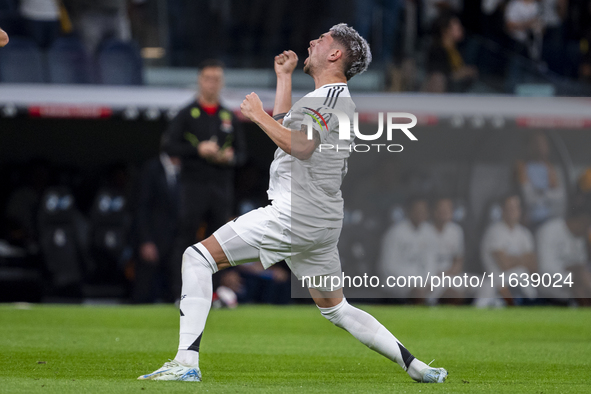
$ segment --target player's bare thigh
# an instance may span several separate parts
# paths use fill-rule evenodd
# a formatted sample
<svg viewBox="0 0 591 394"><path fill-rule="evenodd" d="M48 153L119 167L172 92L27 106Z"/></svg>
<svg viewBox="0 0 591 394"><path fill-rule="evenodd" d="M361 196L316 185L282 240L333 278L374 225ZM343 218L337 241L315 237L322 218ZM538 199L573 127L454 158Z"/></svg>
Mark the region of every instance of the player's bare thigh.
<svg viewBox="0 0 591 394"><path fill-rule="evenodd" d="M343 292L342 288L332 291L322 291L313 288L309 288L310 294L317 306L321 308L328 308L333 307L339 304L343 299Z"/></svg>
<svg viewBox="0 0 591 394"><path fill-rule="evenodd" d="M222 270L231 266L231 265L227 257L217 239L213 235L200 242L209 252L213 258L217 265L218 270Z"/></svg>
<svg viewBox="0 0 591 394"><path fill-rule="evenodd" d="M321 308L329 308L337 305L343 300L343 293L342 288L334 291L322 291L313 288L309 288L309 291L315 303ZM230 267L231 265L227 257L217 239L212 235L200 243L209 251L217 265L219 270L221 270Z"/></svg>

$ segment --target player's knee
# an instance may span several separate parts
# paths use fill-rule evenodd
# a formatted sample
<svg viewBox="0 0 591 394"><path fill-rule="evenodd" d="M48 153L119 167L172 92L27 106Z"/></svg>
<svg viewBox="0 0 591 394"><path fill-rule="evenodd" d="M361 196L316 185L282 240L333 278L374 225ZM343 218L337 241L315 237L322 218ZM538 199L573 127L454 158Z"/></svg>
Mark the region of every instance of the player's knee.
<svg viewBox="0 0 591 394"><path fill-rule="evenodd" d="M335 306L327 308L323 308L319 307L321 314L328 320L337 326L343 328L341 323L344 316L349 305L346 299L344 297L341 302Z"/></svg>
<svg viewBox="0 0 591 394"><path fill-rule="evenodd" d="M186 248L183 254L182 259L182 263L184 267L194 264L201 265L209 267L207 260L201 255L196 246L197 245L193 245L187 248Z"/></svg>
<svg viewBox="0 0 591 394"><path fill-rule="evenodd" d="M193 255L194 251L193 252L192 247L189 247L184 250L182 257L182 267L184 272L185 267L186 267L193 263L194 259Z"/></svg>

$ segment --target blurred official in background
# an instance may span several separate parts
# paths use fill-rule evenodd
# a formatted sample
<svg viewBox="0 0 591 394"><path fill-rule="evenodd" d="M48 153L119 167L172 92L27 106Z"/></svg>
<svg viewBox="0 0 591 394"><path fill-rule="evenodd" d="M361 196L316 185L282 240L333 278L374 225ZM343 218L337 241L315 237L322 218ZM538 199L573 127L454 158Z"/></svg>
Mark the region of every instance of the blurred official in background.
<svg viewBox="0 0 591 394"><path fill-rule="evenodd" d="M196 100L181 110L171 123L163 138L163 147L168 153L181 158L181 217L180 232L176 242L174 264L178 265L176 284L176 293L179 297L181 287L180 266L184 249L199 241L196 235L202 222L207 218L206 236L227 222L232 214L234 192L233 187L235 166L243 164L246 158L246 147L241 125L232 112L220 105L220 94L224 80L223 64L215 60L208 60L200 64L198 82L199 91Z"/></svg>
<svg viewBox="0 0 591 394"><path fill-rule="evenodd" d="M175 239L178 233L180 209L180 159L163 152L158 156L148 161L143 167L140 181L138 207L136 218L138 241L136 273L132 300L137 303L155 302L158 298L172 303L179 296L174 291L174 278L176 278L178 265L173 263Z"/></svg>

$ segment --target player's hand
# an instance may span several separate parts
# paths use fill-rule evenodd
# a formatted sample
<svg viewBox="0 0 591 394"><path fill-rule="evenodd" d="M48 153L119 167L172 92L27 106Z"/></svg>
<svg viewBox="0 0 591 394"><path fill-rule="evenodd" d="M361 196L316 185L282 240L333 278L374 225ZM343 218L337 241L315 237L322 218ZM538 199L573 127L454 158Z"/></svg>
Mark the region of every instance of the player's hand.
<svg viewBox="0 0 591 394"><path fill-rule="evenodd" d="M298 62L298 58L294 51L290 50L289 51L285 51L274 58L274 68L277 76L282 75L291 75L296 67Z"/></svg>
<svg viewBox="0 0 591 394"><path fill-rule="evenodd" d="M256 93L252 92L252 93L246 96L240 107L242 114L250 120L255 122L255 118L264 112L263 105L260 99Z"/></svg>
<svg viewBox="0 0 591 394"><path fill-rule="evenodd" d="M143 261L148 263L155 264L159 261L159 255L158 250L155 244L151 242L145 242L140 247L140 256Z"/></svg>
<svg viewBox="0 0 591 394"><path fill-rule="evenodd" d="M204 141L199 143L197 147L198 154L203 158L207 160L213 160L219 152L219 148L218 143L210 140L207 141Z"/></svg>

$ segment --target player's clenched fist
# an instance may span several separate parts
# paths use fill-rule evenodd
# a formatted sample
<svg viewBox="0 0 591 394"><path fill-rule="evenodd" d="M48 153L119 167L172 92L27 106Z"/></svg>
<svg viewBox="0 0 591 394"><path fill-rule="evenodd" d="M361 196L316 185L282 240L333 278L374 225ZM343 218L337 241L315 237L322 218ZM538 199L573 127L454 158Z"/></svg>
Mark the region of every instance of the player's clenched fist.
<svg viewBox="0 0 591 394"><path fill-rule="evenodd" d="M245 99L242 103L240 107L242 114L252 121L255 121L255 117L260 113L264 112L263 105L260 99L257 94L253 92L245 97Z"/></svg>
<svg viewBox="0 0 591 394"><path fill-rule="evenodd" d="M274 68L277 75L284 74L292 74L298 62L298 58L294 51L290 50L286 51L276 56L274 60Z"/></svg>

